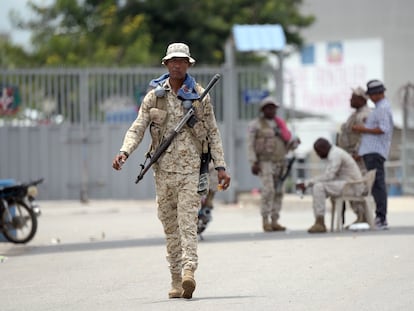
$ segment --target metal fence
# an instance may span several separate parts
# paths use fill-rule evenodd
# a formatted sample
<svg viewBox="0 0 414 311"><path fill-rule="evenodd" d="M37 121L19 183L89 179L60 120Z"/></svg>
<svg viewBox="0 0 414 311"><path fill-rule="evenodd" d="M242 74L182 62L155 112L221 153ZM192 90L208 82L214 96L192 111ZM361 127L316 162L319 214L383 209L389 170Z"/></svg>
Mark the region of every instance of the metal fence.
<svg viewBox="0 0 414 311"><path fill-rule="evenodd" d="M8 119L15 121L9 125L16 124L16 119L20 119L20 124L37 125L41 122L59 124L63 122L73 124L85 122L90 123L123 122L129 122L136 112L140 103L148 88L148 82L165 72L161 69L152 68L119 69L57 69L9 70L0 72L0 85L12 87L17 90L21 106L19 110L23 113L16 118L16 115ZM211 76L215 74L219 68L203 68L194 72L195 77L201 84L206 84ZM214 103L222 103L222 90L218 88L211 92ZM222 110L217 106L218 119L222 117Z"/></svg>
<svg viewBox="0 0 414 311"><path fill-rule="evenodd" d="M85 122L92 123L121 122L130 122L148 88L148 81L166 72L160 68L91 68L89 69L45 69L19 70L0 70L0 86L14 88L19 98L20 114L14 114L9 118L2 118L2 125L28 125L69 123L74 124ZM236 74L238 93L237 104L238 118L248 120L257 115L257 109L255 105L258 97L268 94L274 90L274 70L269 67L248 67L246 68L237 68ZM191 74L203 85L206 85L215 73L225 74L225 69L221 67L206 67L192 70ZM215 110L217 120L223 121L223 106L224 102L223 85L221 84L213 89L210 93Z"/></svg>
<svg viewBox="0 0 414 311"><path fill-rule="evenodd" d="M133 155L122 172L114 172L110 166L112 158L119 148L125 133L131 122L136 118L142 98L146 94L149 81L166 72L161 68L133 68L129 69L109 68L63 69L0 70L1 99L0 138L1 149L0 178L13 178L19 181L24 181L44 176L45 180L41 194L43 199L110 198L149 198L154 196L152 176L147 177L138 187L132 182L149 144L149 137L145 137L140 147ZM232 71L224 67L192 68L190 74L204 86L217 73L221 74L223 80L211 90L210 94L225 146L226 154L239 155L236 159L227 158L234 168L233 179L242 181L234 183L233 194L248 188L257 181L250 181L250 173L246 168L244 137L246 130L246 122L257 115L257 107L254 102L259 100L250 95L259 92L270 92L269 85L272 85L274 75L271 68L242 68ZM237 84L236 98L226 95L226 89ZM240 122L226 121L225 111L234 115ZM7 104L14 109L7 110ZM246 100L247 92L250 97Z"/></svg>
<svg viewBox="0 0 414 311"><path fill-rule="evenodd" d="M85 69L44 69L22 70L0 70L0 115L0 178L13 178L21 182L41 177L46 177L40 193L42 199L77 199L86 200L90 198L103 199L146 199L155 197L153 180L149 173L137 187L134 182L150 142L147 134L140 147L133 154L121 172L115 172L111 167L112 159L120 147L123 137L131 122L136 118L141 101L147 90L148 82L164 73L162 68L89 68ZM258 178L251 175L247 159L246 135L248 122L258 114L256 102L266 94L275 94L275 74L272 68L234 68L223 66L218 67L192 68L190 72L202 85L206 85L214 74L220 73L223 79L210 92L223 140L226 157L233 180L231 190L217 195L227 201L233 201L238 192L244 192L260 186ZM306 162L294 165L294 172L302 169ZM413 149L406 149L408 160L414 153ZM312 170L304 169L307 174Z"/></svg>

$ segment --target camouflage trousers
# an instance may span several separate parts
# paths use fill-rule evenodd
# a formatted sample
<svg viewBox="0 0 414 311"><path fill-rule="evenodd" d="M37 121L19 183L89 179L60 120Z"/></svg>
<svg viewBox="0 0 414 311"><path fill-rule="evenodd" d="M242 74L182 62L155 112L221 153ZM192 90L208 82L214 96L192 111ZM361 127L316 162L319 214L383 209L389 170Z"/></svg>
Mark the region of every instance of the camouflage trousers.
<svg viewBox="0 0 414 311"><path fill-rule="evenodd" d="M197 192L199 178L199 174L189 174L171 173L159 171L155 174L156 191L157 193L158 216L163 226L166 239L167 257L171 273L181 273L182 269L186 269L195 271L198 265L197 244L198 243L197 228L198 211L200 206L200 196Z"/></svg>
<svg viewBox="0 0 414 311"><path fill-rule="evenodd" d="M280 211L282 207L283 191L283 184L278 184L280 175L284 168L284 162L278 162L276 163L267 161L260 162L261 171L259 175L262 184L261 199L261 215L264 217L272 216L272 219L278 220L280 216Z"/></svg>
<svg viewBox="0 0 414 311"><path fill-rule="evenodd" d="M346 182L341 180L336 180L338 181L317 182L312 186L313 204L313 210L315 217L320 216L324 216L326 209L326 199L329 197L334 197L340 195L344 186ZM347 195L355 195L359 193L353 189Z"/></svg>

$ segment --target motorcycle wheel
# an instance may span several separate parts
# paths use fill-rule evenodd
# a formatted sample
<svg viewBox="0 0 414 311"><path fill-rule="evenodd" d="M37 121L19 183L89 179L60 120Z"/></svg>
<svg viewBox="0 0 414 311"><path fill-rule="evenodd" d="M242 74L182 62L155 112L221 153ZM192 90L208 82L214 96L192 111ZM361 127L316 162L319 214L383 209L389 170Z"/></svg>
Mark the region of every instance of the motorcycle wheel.
<svg viewBox="0 0 414 311"><path fill-rule="evenodd" d="M1 220L3 225L3 233L6 239L11 242L18 244L23 244L29 242L34 236L37 230L37 218L35 214L32 209L27 206L27 204L22 201L17 201L9 205L14 209L12 214L9 209L3 209L3 212L1 216Z"/></svg>

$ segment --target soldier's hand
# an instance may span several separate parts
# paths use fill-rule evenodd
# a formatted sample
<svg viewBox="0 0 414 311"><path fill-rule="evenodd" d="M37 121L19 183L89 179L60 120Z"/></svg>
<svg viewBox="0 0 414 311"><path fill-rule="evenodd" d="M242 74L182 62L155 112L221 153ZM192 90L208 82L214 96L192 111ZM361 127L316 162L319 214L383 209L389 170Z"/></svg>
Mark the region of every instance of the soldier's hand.
<svg viewBox="0 0 414 311"><path fill-rule="evenodd" d="M287 146L289 150L294 150L301 144L301 140L297 137L294 137L288 144L288 146Z"/></svg>
<svg viewBox="0 0 414 311"><path fill-rule="evenodd" d="M230 185L230 183L231 177L227 174L225 170L218 170L217 174L218 176L219 187L223 189L221 190L226 190Z"/></svg>
<svg viewBox="0 0 414 311"><path fill-rule="evenodd" d="M126 161L127 160L127 156L126 155L121 153L115 156L112 163L112 167L116 170L121 170L122 166Z"/></svg>
<svg viewBox="0 0 414 311"><path fill-rule="evenodd" d="M255 162L251 168L251 171L253 175L258 175L261 171L261 169L259 163L256 162L256 164Z"/></svg>

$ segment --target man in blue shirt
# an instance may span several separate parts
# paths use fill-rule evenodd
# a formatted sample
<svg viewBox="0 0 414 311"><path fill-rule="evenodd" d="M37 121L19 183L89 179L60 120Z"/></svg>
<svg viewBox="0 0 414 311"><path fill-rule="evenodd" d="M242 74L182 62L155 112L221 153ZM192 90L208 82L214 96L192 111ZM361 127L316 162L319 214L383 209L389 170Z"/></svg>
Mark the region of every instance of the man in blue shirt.
<svg viewBox="0 0 414 311"><path fill-rule="evenodd" d="M372 193L376 204L376 217L375 221L377 229L388 229L387 216L387 192L385 180L385 170L384 163L388 157L391 144L393 129L393 119L390 104L384 94L386 89L383 83L378 80L372 80L367 83L367 89L366 93L375 105L375 108L367 118L364 125L357 125L353 126L352 130L361 134L361 141L358 154L362 157L366 166L367 170L371 170L376 169L376 178L372 189Z"/></svg>

